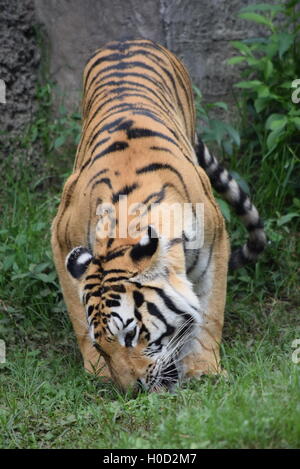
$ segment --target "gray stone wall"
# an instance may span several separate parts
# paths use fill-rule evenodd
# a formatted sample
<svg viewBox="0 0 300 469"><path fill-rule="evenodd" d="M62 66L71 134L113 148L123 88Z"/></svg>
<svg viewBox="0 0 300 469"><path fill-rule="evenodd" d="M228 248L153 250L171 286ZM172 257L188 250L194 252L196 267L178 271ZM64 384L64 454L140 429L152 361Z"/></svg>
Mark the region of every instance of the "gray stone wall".
<svg viewBox="0 0 300 469"><path fill-rule="evenodd" d="M0 145L4 140L4 135L8 135L11 142L31 120L35 107L34 99L41 54L37 31L41 28L45 35L44 44L49 45L50 69L50 79L57 83L57 95L61 94L67 107L71 110L80 103L80 97L83 67L90 54L110 40L131 37L143 37L152 39L166 46L183 60L191 74L193 80L201 89L206 99L211 100L221 99L230 100L232 83L238 78L238 72L226 64L226 59L235 52L228 42L256 35L257 31L252 24L238 19L237 14L240 8L257 0L7 0L0 0L0 80L5 80L7 104L0 103ZM55 102L57 107L58 97Z"/></svg>
<svg viewBox="0 0 300 469"><path fill-rule="evenodd" d="M252 24L238 19L237 14L240 8L250 3L255 3L255 0L105 0L35 0L37 16L39 20L45 27L51 43L51 73L70 108L78 101L78 93L81 88L81 78L84 65L90 54L110 40L124 38L129 36L150 38L166 46L183 60L191 74L194 83L198 85L208 100L219 99L229 100L234 77L232 68L226 64L226 59L235 52L228 42L256 35L257 31Z"/></svg>
<svg viewBox="0 0 300 469"><path fill-rule="evenodd" d="M1 151L9 151L8 143L13 141L30 121L34 110L34 104L35 88L40 60L40 52L37 42L35 10L33 0L0 0L0 79L4 80L6 91L6 102L0 103L0 143L2 146Z"/></svg>

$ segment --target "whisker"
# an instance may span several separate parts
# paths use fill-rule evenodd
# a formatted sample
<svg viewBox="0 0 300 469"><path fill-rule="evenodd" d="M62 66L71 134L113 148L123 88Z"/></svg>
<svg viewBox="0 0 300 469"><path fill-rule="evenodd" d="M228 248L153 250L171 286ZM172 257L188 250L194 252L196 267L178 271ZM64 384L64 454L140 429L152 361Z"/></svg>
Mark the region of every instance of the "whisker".
<svg viewBox="0 0 300 469"><path fill-rule="evenodd" d="M183 333L185 334L180 334L182 330L182 329L186 328L187 324L187 322L185 322L181 327L177 333L170 341L167 345L165 349L157 361L158 367L159 368L170 359L170 357L179 351L179 350L186 341L191 334L193 329L194 328L190 327Z"/></svg>

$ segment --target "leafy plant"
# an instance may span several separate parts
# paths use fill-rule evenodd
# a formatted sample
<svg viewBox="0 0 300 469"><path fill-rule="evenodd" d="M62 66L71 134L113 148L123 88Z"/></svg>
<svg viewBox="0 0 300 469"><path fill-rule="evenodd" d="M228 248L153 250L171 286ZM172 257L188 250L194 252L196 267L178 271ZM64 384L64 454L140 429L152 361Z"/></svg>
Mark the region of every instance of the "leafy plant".
<svg viewBox="0 0 300 469"><path fill-rule="evenodd" d="M54 85L50 82L43 85L39 84L36 91L37 111L32 121L28 127L21 140L21 150L32 153L43 153L43 158L35 162L36 167L39 177L36 181L36 187L47 179L52 178L59 179L59 185L66 178L66 174L70 171L80 137L81 129L81 116L79 110L69 112L63 104L53 114L53 97ZM59 153L59 158L56 157Z"/></svg>
<svg viewBox="0 0 300 469"><path fill-rule="evenodd" d="M227 105L223 103L204 104L201 93L195 88L197 114L201 123L200 133L204 140L213 151L217 151L219 159L223 159L231 173L255 203L264 220L268 241L268 247L257 264L238 271L235 275L236 282L231 285L231 293L242 291L247 287L252 296L258 292L273 292L276 296L285 295L297 282L297 273L291 276L291 269L297 269L296 260L299 255L299 242L296 234L299 228L299 204L300 104L292 96L295 91L295 85L300 83L300 75L299 24L297 10L300 6L300 0L295 0L280 4L252 4L242 9L239 15L241 19L254 22L260 25L261 36L231 43L240 54L227 61L233 66L238 67L243 79L234 85L238 119L234 126L226 122L221 122L212 117L212 110L219 108L227 112ZM247 236L243 225L236 218L226 202L216 196L222 212L227 222L232 246L243 244Z"/></svg>
<svg viewBox="0 0 300 469"><path fill-rule="evenodd" d="M194 85L193 87L194 91L196 111L198 117L201 124L199 127L199 133L204 142L215 144L222 152L224 156L232 156L233 152L234 146L240 147L240 135L238 130L232 125L224 120L217 119L211 115L213 110L220 109L228 113L228 105L224 102L220 101L209 103L203 101L203 96L199 88Z"/></svg>
<svg viewBox="0 0 300 469"><path fill-rule="evenodd" d="M214 102L204 102L202 93L198 87L193 85L196 113L199 120L197 131L202 140L210 147L220 151L224 159L228 159L232 158L235 152L240 146L241 141L239 131L230 123L225 120L217 119L214 114L218 110L228 112L228 105L224 102L220 101ZM227 222L231 222L231 211L229 206L226 201L219 197L215 193L215 197L218 203L222 213ZM249 189L248 185L238 172L232 171L231 173L238 181L246 192L249 193Z"/></svg>
<svg viewBox="0 0 300 469"><path fill-rule="evenodd" d="M234 85L240 92L239 108L242 121L242 151L247 147L247 152L251 154L252 162L259 166L259 171L257 175L257 185L263 187L261 191L263 199L275 208L280 211L293 199L296 190L300 188L297 172L299 168L299 156L300 141L299 137L300 121L300 105L292 99L296 79L300 77L300 58L299 37L300 27L298 19L299 15L297 9L300 5L300 0L294 0L279 4L258 4L250 5L242 9L239 16L242 19L260 24L265 30L262 36L241 41L232 42L233 47L241 54L228 60L230 65L243 64L242 74L244 79ZM264 177L269 174L269 181Z"/></svg>

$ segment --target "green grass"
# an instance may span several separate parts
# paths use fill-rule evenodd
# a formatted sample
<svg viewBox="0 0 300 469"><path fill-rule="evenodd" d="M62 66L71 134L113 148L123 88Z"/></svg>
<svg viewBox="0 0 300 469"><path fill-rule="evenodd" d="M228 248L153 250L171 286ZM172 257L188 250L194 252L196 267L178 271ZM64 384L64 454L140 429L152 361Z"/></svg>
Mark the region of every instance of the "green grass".
<svg viewBox="0 0 300 469"><path fill-rule="evenodd" d="M228 373L228 377L207 377L187 383L172 394L141 394L133 400L130 395L121 395L114 386L85 373L59 288L50 250L50 225L58 204L62 184L72 166L78 139L79 113L68 115L61 109L62 115L55 120L50 116L51 100L51 85L40 87L37 93L39 108L32 124L9 158L2 159L0 197L0 338L6 342L7 362L0 365L0 448L240 448L300 448L300 364L291 358L300 357L293 347L294 339L300 339L299 300L300 217L299 180L299 136L297 126L300 107L290 102L288 90L278 85L292 76L299 61L290 60L297 49L281 35L272 39L278 49L267 50L269 41L254 40L254 45L234 42L238 50L263 54L267 69L261 69L252 58L243 73L252 80L253 73L266 84L261 89L247 88L235 112L239 120L238 131L232 124L210 117L209 112L218 108L226 112L228 108L225 103L211 103L205 107L200 92L196 90L198 116L202 121L201 134L210 147L217 149L246 192L251 188L252 197L264 219L269 245L256 265L244 268L229 276L221 361ZM232 244L239 245L245 240L245 229L233 216L227 204L218 200L227 222ZM288 113L290 119L285 128L270 139L270 133L279 130L267 125L269 116ZM271 60L273 69L271 91L266 95ZM294 0L287 5L287 16L294 15L293 8L299 1ZM283 44L289 47L283 54ZM258 101L263 90L263 101Z"/></svg>
<svg viewBox="0 0 300 469"><path fill-rule="evenodd" d="M299 365L292 362L292 341L300 337L297 280L297 237L293 231L287 236L282 225L276 232L279 237L259 265L243 270L229 278L229 286L222 355L228 378L206 378L188 383L173 394L141 394L135 399L120 394L113 386L85 373L59 289L51 258L49 242L50 234L50 223L57 206L59 189L64 176L59 176L51 169L52 184L41 184L35 169L25 165L20 158L19 163L8 160L5 164L6 181L1 189L2 219L1 239L0 316L0 338L6 341L7 363L0 365L0 447L5 448L291 448L300 447L300 384ZM54 152L52 158L60 158Z"/></svg>
<svg viewBox="0 0 300 469"><path fill-rule="evenodd" d="M0 423L1 429L0 446L6 448L225 448L294 448L299 446L300 437L299 370L291 359L291 342L295 335L287 316L275 326L271 324L263 325L263 318L258 319L261 312L257 311L257 323L265 331L252 336L236 336L224 346L223 360L228 372L228 378L204 378L190 383L174 394L143 394L134 399L119 394L114 387L103 383L83 371L79 358L74 351L74 342L68 327L56 333L66 338L59 346L39 337L29 345L22 343L11 347L8 342L8 362L2 369L0 377ZM273 306L273 315L279 319L285 312L285 306L279 303Z"/></svg>

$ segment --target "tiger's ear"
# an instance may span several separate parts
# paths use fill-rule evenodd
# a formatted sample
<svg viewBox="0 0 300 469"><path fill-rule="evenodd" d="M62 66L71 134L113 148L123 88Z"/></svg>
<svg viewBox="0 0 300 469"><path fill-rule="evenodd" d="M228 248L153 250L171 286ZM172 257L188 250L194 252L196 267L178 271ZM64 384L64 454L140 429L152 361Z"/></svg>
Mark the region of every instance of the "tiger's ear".
<svg viewBox="0 0 300 469"><path fill-rule="evenodd" d="M84 274L88 267L93 257L89 250L85 247L79 246L72 249L66 258L66 267L68 271L72 276L73 278L78 279Z"/></svg>
<svg viewBox="0 0 300 469"><path fill-rule="evenodd" d="M131 250L130 255L133 261L137 262L143 260L147 258L151 258L156 252L158 248L159 241L157 233L153 226L149 225L147 229L147 232L140 240Z"/></svg>

